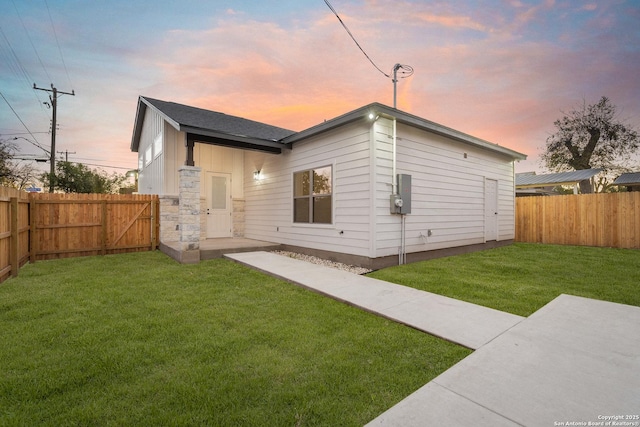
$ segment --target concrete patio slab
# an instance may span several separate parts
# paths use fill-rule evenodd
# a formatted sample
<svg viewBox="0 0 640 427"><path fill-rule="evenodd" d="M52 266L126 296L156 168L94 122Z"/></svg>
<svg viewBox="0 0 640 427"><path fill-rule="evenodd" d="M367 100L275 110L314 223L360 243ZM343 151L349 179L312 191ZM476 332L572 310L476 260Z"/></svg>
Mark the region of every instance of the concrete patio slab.
<svg viewBox="0 0 640 427"><path fill-rule="evenodd" d="M534 426L587 425L639 425L640 403L640 308L631 306L565 295L561 295L534 314L496 338L372 421L369 426L471 425L478 426L513 425ZM607 421L624 422L620 424L606 424Z"/></svg>
<svg viewBox="0 0 640 427"><path fill-rule="evenodd" d="M230 254L226 254L225 257L352 305L472 349L477 349L489 342L524 319L523 317L395 284L267 252L259 251Z"/></svg>

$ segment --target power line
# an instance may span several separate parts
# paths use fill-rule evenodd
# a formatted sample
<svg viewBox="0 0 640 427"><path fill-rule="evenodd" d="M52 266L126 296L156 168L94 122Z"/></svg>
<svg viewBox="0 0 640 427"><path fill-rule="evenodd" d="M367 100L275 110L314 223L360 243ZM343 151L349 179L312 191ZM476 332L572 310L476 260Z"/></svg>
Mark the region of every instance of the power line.
<svg viewBox="0 0 640 427"><path fill-rule="evenodd" d="M4 136L26 135L39 134L48 134L51 132L49 131L43 131L41 132L31 132L33 133L27 132L22 132L4 133L0 133L0 136L6 135Z"/></svg>
<svg viewBox="0 0 640 427"><path fill-rule="evenodd" d="M2 93L0 90L0 95L4 100L7 104L14 114L22 124L27 131L30 136L37 142L37 139L30 130L20 117L6 98ZM40 147L38 147L42 149L44 148Z"/></svg>
<svg viewBox="0 0 640 427"><path fill-rule="evenodd" d="M49 81L51 81L52 80L35 46L26 26L23 21L14 0L12 0L13 5L17 15L27 36L28 39L39 62ZM32 81L32 79L29 80Z"/></svg>
<svg viewBox="0 0 640 427"><path fill-rule="evenodd" d="M117 169L131 170L135 168L128 167L114 166L98 164L81 162L74 162L76 163L80 163L84 165L95 166L108 168Z"/></svg>
<svg viewBox="0 0 640 427"><path fill-rule="evenodd" d="M391 78L391 76L378 67L375 63L364 50L355 38L351 32L333 7L328 0L323 0L329 8L335 15L346 31L351 38L359 49L375 68L381 73L388 78Z"/></svg>
<svg viewBox="0 0 640 427"><path fill-rule="evenodd" d="M0 33L2 36L8 47L10 52L8 56L8 64L17 78L22 78L28 85L32 79L25 67L24 67L12 45L1 26L0 28ZM34 91L34 95L42 110L41 100Z"/></svg>
<svg viewBox="0 0 640 427"><path fill-rule="evenodd" d="M15 65L11 64L13 72L17 77L22 78L27 82L32 80L25 68L23 66L14 49L4 31L0 26L0 33L5 41L8 47L9 47L10 53L9 57Z"/></svg>
<svg viewBox="0 0 640 427"><path fill-rule="evenodd" d="M49 150L48 150L38 143L30 140L26 138L22 137L14 137L13 140L23 139L30 143L31 144L44 151L49 155L51 154Z"/></svg>
<svg viewBox="0 0 640 427"><path fill-rule="evenodd" d="M398 74L400 74L400 78L406 78L414 74L414 70L412 66L396 63L393 68L392 71L393 76L382 71L369 56L360 45L339 15L329 2L328 0L324 0L325 3L335 15L355 44L374 67L381 73L388 78L391 78L394 86L393 107L396 108L397 92L396 85L398 81Z"/></svg>
<svg viewBox="0 0 640 427"><path fill-rule="evenodd" d="M47 0L44 0L50 20L56 42L62 63L68 80L70 86L73 86L71 82L70 76L64 59L55 27L50 10Z"/></svg>

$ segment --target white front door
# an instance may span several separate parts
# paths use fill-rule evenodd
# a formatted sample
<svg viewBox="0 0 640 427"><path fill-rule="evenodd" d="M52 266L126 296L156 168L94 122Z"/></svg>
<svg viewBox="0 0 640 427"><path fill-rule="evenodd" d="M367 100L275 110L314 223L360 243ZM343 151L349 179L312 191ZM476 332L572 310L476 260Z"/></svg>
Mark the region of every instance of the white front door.
<svg viewBox="0 0 640 427"><path fill-rule="evenodd" d="M497 190L498 184L497 180L487 179L485 181L485 241L494 241L498 239L498 195Z"/></svg>
<svg viewBox="0 0 640 427"><path fill-rule="evenodd" d="M207 209L207 238L232 237L232 232L231 185L231 174L207 172L205 185Z"/></svg>

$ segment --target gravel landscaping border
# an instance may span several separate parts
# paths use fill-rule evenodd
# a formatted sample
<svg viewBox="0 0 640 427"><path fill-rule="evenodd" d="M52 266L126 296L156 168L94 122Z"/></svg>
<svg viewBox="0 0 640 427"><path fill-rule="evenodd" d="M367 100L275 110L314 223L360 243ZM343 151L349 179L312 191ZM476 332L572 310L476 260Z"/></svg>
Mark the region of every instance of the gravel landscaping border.
<svg viewBox="0 0 640 427"><path fill-rule="evenodd" d="M349 265L316 257L312 256L293 252L276 250L277 251L271 251L274 253L296 259L306 261L312 263L345 271L360 275L370 273L372 270L366 268Z"/></svg>

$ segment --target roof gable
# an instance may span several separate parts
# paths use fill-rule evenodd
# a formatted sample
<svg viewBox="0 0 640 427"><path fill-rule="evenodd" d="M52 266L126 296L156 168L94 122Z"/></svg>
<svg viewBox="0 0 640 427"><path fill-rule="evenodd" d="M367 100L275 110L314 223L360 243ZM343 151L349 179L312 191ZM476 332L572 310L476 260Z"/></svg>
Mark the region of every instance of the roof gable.
<svg viewBox="0 0 640 427"><path fill-rule="evenodd" d="M352 111L345 114L284 138L282 141L290 145L305 139L355 121L360 120L372 120L368 118L370 114L375 118L378 116L382 116L390 118L395 118L398 123L404 124L449 138L480 148L505 155L516 160L524 160L527 156L518 152L447 127L388 106L378 103L372 103Z"/></svg>
<svg viewBox="0 0 640 427"><path fill-rule="evenodd" d="M238 148L263 149L278 153L282 147L291 147L297 142L359 120L371 120L367 117L372 114L396 119L397 122L446 137L476 147L507 156L515 160L524 160L528 156L499 145L489 142L379 103L372 103L302 131L297 132L226 114L140 96L137 109L131 145L131 150L137 152L142 130L142 122L147 108L152 108L160 114L177 130L186 132L199 141L213 143L224 141L232 141L230 144Z"/></svg>
<svg viewBox="0 0 640 427"><path fill-rule="evenodd" d="M261 141L278 142L287 136L295 133L294 131L235 116L176 103L140 96L139 98L131 146L132 152L137 150L142 129L142 123L146 109L150 107L159 113L170 124L177 130L210 137L227 137L231 139L240 141L244 139Z"/></svg>

